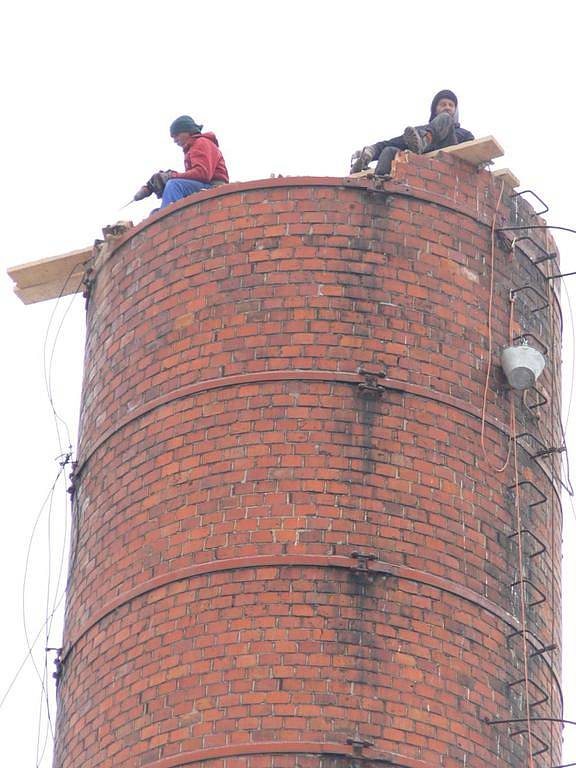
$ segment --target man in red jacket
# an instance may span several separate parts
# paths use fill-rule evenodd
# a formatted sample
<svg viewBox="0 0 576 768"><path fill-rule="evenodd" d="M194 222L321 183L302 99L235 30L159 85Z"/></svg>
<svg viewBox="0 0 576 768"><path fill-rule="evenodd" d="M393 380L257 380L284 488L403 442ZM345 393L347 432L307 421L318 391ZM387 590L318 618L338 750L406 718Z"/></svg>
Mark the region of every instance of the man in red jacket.
<svg viewBox="0 0 576 768"><path fill-rule="evenodd" d="M161 209L169 204L201 190L229 182L229 177L223 156L218 146L218 142L213 132L202 133L203 126L198 124L189 115L183 115L174 120L170 127L170 134L176 144L182 148L184 153L185 171L181 173L171 170L162 195Z"/></svg>

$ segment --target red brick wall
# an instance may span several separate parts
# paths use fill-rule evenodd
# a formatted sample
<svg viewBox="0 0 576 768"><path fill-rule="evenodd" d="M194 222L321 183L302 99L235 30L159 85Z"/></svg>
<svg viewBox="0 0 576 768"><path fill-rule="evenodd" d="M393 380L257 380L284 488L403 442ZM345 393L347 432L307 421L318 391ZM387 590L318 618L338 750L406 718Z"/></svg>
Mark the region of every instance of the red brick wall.
<svg viewBox="0 0 576 768"><path fill-rule="evenodd" d="M528 767L528 739L488 720L525 718L522 639L518 588L509 586L518 579L513 465L500 474L490 469L480 448L482 402L488 355L487 330L492 223L500 189L493 177L446 156L432 160L408 155L391 182L301 178L236 184L190 198L131 231L97 267L90 304L78 475L76 542L72 558L56 755L57 768L176 768L187 765L306 768L388 764L407 768ZM529 283L549 299L549 308L535 312L535 292L518 293L514 331L530 331L549 345L549 363L539 386L548 403L535 409L517 399L518 429L533 432L548 446L561 444L558 419L559 309L545 274L553 268L496 244L492 358L508 342L509 290ZM520 486L522 521L547 549L533 558L533 539L524 533L525 574L547 600L528 609L528 653L560 641L558 457L532 460L534 445L525 439L518 442L519 477L544 491L545 504L530 484ZM501 465L506 453L510 398L496 364L490 378L485 441L490 460ZM559 652L529 658L530 699L542 689L549 700L530 709L533 717L560 717ZM559 762L559 726L532 722L534 750L545 740L552 751L535 759L535 767ZM496 224L535 222L526 203L503 197Z"/></svg>

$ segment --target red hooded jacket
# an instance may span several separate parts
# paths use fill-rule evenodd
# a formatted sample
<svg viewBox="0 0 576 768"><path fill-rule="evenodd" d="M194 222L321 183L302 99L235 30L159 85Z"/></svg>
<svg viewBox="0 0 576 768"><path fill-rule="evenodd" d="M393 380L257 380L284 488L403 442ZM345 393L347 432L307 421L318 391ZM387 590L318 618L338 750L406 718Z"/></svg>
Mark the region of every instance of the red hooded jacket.
<svg viewBox="0 0 576 768"><path fill-rule="evenodd" d="M173 178L189 179L209 183L216 181L229 182L229 177L223 156L218 147L218 142L213 132L192 134L183 149L185 156L185 173L174 173Z"/></svg>

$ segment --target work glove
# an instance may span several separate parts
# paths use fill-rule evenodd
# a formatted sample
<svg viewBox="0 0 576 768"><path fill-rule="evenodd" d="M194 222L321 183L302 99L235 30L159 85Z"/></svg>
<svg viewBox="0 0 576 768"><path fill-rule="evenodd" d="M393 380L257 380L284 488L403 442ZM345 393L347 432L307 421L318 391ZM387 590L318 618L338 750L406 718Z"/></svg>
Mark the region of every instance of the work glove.
<svg viewBox="0 0 576 768"><path fill-rule="evenodd" d="M370 162L374 159L375 151L370 145L362 149L355 152L352 156L350 173L356 173L368 168Z"/></svg>
<svg viewBox="0 0 576 768"><path fill-rule="evenodd" d="M168 171L160 171L153 174L150 178L136 193L133 198L134 201L139 201L149 196L154 193L159 198L161 198L166 184L167 180L171 178L175 172L170 170Z"/></svg>
<svg viewBox="0 0 576 768"><path fill-rule="evenodd" d="M161 198L167 181L172 177L173 171L169 170L170 171L159 171L153 174L146 183L146 186L159 198Z"/></svg>

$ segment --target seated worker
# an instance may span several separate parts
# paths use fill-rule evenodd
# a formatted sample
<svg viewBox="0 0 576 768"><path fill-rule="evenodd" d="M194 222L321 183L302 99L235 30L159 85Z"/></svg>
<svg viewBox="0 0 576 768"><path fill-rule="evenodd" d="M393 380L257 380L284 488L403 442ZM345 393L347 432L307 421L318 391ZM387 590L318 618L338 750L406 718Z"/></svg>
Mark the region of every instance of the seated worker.
<svg viewBox="0 0 576 768"><path fill-rule="evenodd" d="M184 157L185 171L181 173L174 171L166 172L168 178L162 194L161 209L172 203L203 189L229 182L228 173L222 153L218 147L216 136L212 132L202 133L203 126L197 124L188 114L177 118L170 126L170 134L176 144L183 149Z"/></svg>
<svg viewBox="0 0 576 768"><path fill-rule="evenodd" d="M433 98L429 121L426 125L415 127L410 126L405 129L403 135L367 146L353 155L351 173L358 172L367 168L372 160L378 160L375 171L376 175L390 175L392 161L399 151L408 150L420 154L474 139L473 134L460 127L458 112L458 100L455 94L449 90L441 90Z"/></svg>

